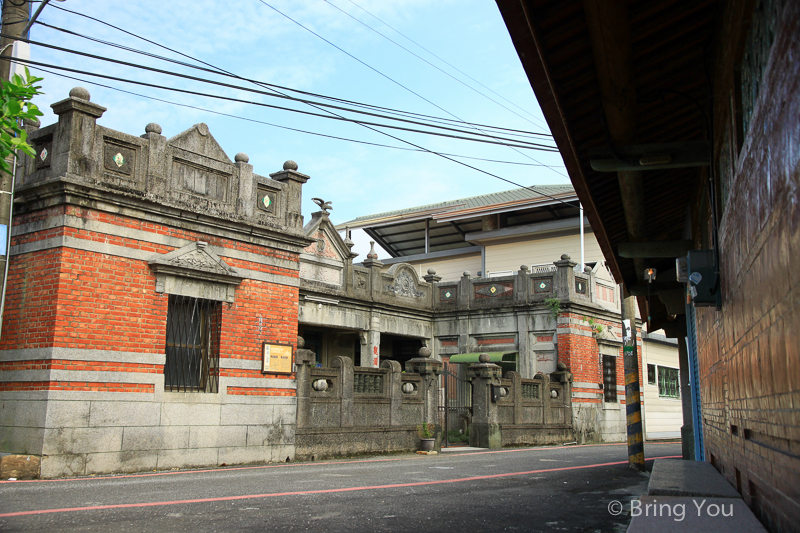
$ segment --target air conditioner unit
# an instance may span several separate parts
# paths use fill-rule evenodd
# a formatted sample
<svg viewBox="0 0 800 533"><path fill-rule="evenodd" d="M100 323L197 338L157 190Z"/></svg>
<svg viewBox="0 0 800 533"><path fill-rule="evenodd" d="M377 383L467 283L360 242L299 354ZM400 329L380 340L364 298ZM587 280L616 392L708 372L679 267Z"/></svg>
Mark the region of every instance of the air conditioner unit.
<svg viewBox="0 0 800 533"><path fill-rule="evenodd" d="M715 260L714 250L693 250L688 252L687 261L688 278L691 297L694 305L698 307L705 306L712 306L721 307L721 303L720 282Z"/></svg>

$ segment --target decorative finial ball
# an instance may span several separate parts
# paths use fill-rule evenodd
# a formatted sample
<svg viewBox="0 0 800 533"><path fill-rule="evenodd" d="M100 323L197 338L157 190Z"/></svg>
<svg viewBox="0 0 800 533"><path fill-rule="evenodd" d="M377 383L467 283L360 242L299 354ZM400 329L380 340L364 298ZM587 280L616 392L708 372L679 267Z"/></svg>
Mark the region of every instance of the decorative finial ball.
<svg viewBox="0 0 800 533"><path fill-rule="evenodd" d="M567 367L565 363L561 362L560 361L557 365L557 370L561 372L566 371Z"/></svg>
<svg viewBox="0 0 800 533"><path fill-rule="evenodd" d="M300 336L298 336L297 339L297 348L300 349L304 348L305 344L305 343L304 339Z"/></svg>
<svg viewBox="0 0 800 533"><path fill-rule="evenodd" d="M298 167L297 163L291 160L287 160L283 165L283 170L288 170L297 171Z"/></svg>
<svg viewBox="0 0 800 533"><path fill-rule="evenodd" d="M207 136L209 133L209 128L207 124L203 123L200 123L196 125L198 133L202 136Z"/></svg>
<svg viewBox="0 0 800 533"><path fill-rule="evenodd" d="M470 277L471 276L471 272L469 271L464 271L462 275L462 276L466 277Z"/></svg>
<svg viewBox="0 0 800 533"><path fill-rule="evenodd" d="M78 98L83 100L90 101L90 94L88 90L82 87L74 87L69 93L70 97Z"/></svg>
<svg viewBox="0 0 800 533"><path fill-rule="evenodd" d="M490 363L491 359L488 353L481 353L479 356L479 362L482 363Z"/></svg>
<svg viewBox="0 0 800 533"><path fill-rule="evenodd" d="M424 358L428 358L431 356L432 352L430 348L426 346L424 346L419 349L418 354L420 357Z"/></svg>
<svg viewBox="0 0 800 533"><path fill-rule="evenodd" d="M35 128L39 128L41 124L40 120L35 117L31 117L33 118L27 118L23 119L23 125Z"/></svg>
<svg viewBox="0 0 800 533"><path fill-rule="evenodd" d="M427 271L428 274L431 275L435 275L436 273L436 272L435 268L429 268Z"/></svg>
<svg viewBox="0 0 800 533"><path fill-rule="evenodd" d="M249 161L249 157L246 153L240 152L235 155L235 162L239 162L248 163Z"/></svg>
<svg viewBox="0 0 800 533"><path fill-rule="evenodd" d="M523 265L520 266L520 270L523 271L528 271L529 269L528 265L523 264Z"/></svg>
<svg viewBox="0 0 800 533"><path fill-rule="evenodd" d="M584 272L588 273L592 272L592 267L591 267L587 265L585 266L584 267Z"/></svg>
<svg viewBox="0 0 800 533"><path fill-rule="evenodd" d="M150 123L146 125L145 129L145 133L152 133L159 134L159 136L162 132L162 129L160 125L156 123Z"/></svg>
<svg viewBox="0 0 800 533"><path fill-rule="evenodd" d="M567 261L571 259L570 255L568 254L562 254L561 256L561 260Z"/></svg>

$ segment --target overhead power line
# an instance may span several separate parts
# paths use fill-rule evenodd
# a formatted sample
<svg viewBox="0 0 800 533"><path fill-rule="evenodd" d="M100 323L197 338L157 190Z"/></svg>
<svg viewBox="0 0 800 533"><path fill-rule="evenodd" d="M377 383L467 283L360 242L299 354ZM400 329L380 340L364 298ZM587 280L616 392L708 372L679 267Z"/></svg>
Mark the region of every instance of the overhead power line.
<svg viewBox="0 0 800 533"><path fill-rule="evenodd" d="M518 109L527 114L535 121L547 128L547 124L540 119L532 115L526 110L501 95L441 57L406 35L402 32L389 24L352 0L347 0L352 4L389 28L432 56L436 58L466 77Z"/></svg>
<svg viewBox="0 0 800 533"><path fill-rule="evenodd" d="M27 39L21 39L29 43L64 52L131 67L208 84L250 92L267 96L281 98L308 104L314 104L326 107L409 123L480 137L484 137L501 141L507 141L511 143L517 143L515 146L546 151L557 151L557 147L516 139L487 134L480 135L469 131L449 127L426 124L421 122L379 115L362 111L356 111L341 107L318 103L283 95L276 95L268 92L227 83L198 77L171 71L119 60L44 43ZM460 139L478 141L470 138L390 125L345 118L339 118L338 120L367 123L376 126ZM287 111L316 116L329 119L334 117L286 107L241 100L244 102ZM106 76L76 69L75 71L83 74L104 77ZM139 83L133 81L120 78L119 81L127 81L131 83ZM56 65L46 65L52 68L63 68ZM0 37L6 35L0 33ZM501 142L496 144L507 144Z"/></svg>
<svg viewBox="0 0 800 533"><path fill-rule="evenodd" d="M379 130L371 126L355 122L362 126L373 131L423 151L440 157L465 167L487 175L508 183L518 187L524 188L536 193L573 207L577 207L572 204L543 192L537 190L532 186L524 186L515 182L461 161L459 161L442 153L433 151L384 131ZM190 59L210 66L235 77L236 75L225 70L180 52L175 51L179 54ZM128 34L144 40L162 48L173 50L155 42L136 35L126 30L119 30ZM102 23L108 24L92 17L89 17ZM551 170L556 171L552 167L546 166ZM331 110L327 112L336 115ZM308 105L316 107L313 103Z"/></svg>
<svg viewBox="0 0 800 533"><path fill-rule="evenodd" d="M430 153L426 150L389 145L321 133L282 125L205 108L198 106L168 100L123 89L83 78L73 76L39 67L33 67L33 70L100 87L150 100L227 117L300 133L332 139L390 149L413 152ZM476 160L504 164L527 166L541 166L536 164L492 159L474 157L457 154L443 153L445 155L462 159Z"/></svg>
<svg viewBox="0 0 800 533"><path fill-rule="evenodd" d="M482 93L473 87L461 80L402 45L397 42L386 35L350 14L328 0L324 0L329 5L363 26L387 40L393 44L447 76L483 97L503 108L522 119L532 124L534 123L506 106Z"/></svg>
<svg viewBox="0 0 800 533"><path fill-rule="evenodd" d="M380 71L358 58L343 49L337 45L284 13L268 3L264 0L257 0L260 2L302 28L335 48L378 74L394 83L455 118L460 118L412 90ZM566 177L564 174L549 166L544 165L550 170ZM534 161L539 162L539 161L528 155L520 152L520 154Z"/></svg>
<svg viewBox="0 0 800 533"><path fill-rule="evenodd" d="M374 109L386 113L395 113L402 116L415 117L435 122L436 121L469 125L533 136L552 138L552 134L546 133L534 132L467 122L460 119L452 119L444 117L439 117L364 103L296 89L266 82L245 78L201 60L141 36L109 23L85 14L54 5L57 9L89 19L181 56L211 68L212 70L203 69L193 64L154 54L130 47L107 41L55 26L40 21L36 23L52 29L113 47L192 68L216 73L220 73L267 88L282 90L369 109ZM278 90L275 94L281 94Z"/></svg>

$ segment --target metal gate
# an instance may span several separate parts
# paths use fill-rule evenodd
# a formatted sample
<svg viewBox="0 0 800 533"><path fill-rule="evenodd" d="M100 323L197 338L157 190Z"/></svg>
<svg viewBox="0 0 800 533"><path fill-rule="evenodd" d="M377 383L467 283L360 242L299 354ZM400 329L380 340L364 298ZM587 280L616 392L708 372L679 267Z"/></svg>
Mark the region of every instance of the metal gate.
<svg viewBox="0 0 800 533"><path fill-rule="evenodd" d="M439 405L440 421L444 430L442 445L447 448L450 444L449 432L453 430L457 431L462 430L465 435L472 417L472 392L471 383L465 376L466 365L452 364L445 362L440 380L440 400Z"/></svg>

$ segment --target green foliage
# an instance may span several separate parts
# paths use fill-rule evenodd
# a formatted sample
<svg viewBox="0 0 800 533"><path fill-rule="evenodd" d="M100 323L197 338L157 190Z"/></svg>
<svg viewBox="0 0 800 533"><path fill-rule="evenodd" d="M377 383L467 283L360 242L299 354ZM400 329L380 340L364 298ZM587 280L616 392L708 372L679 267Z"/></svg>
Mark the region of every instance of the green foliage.
<svg viewBox="0 0 800 533"><path fill-rule="evenodd" d="M457 430L450 430L448 433L448 442L451 443L469 442L469 436L468 432L466 433L462 433Z"/></svg>
<svg viewBox="0 0 800 533"><path fill-rule="evenodd" d="M427 423L422 423L417 426L417 431L420 438L425 439L434 438L435 430L435 424Z"/></svg>
<svg viewBox="0 0 800 533"><path fill-rule="evenodd" d="M560 299L556 298L549 298L544 300L545 305L549 308L552 315L554 319L557 319L559 314L561 311L560 303Z"/></svg>
<svg viewBox="0 0 800 533"><path fill-rule="evenodd" d="M594 337L605 337L605 327L597 323L592 317L588 317L584 316L583 321L588 323L592 330Z"/></svg>
<svg viewBox="0 0 800 533"><path fill-rule="evenodd" d="M44 78L32 77L25 67L25 79L16 73L10 81L3 81L0 90L0 99L2 99L2 113L0 127L0 169L11 174L11 165L5 160L18 149L32 157L36 157L33 149L27 142L27 133L22 126L22 119L33 119L44 114L31 101L35 95L43 94L38 90L42 87L33 85Z"/></svg>

